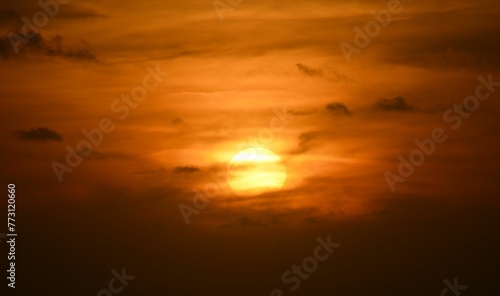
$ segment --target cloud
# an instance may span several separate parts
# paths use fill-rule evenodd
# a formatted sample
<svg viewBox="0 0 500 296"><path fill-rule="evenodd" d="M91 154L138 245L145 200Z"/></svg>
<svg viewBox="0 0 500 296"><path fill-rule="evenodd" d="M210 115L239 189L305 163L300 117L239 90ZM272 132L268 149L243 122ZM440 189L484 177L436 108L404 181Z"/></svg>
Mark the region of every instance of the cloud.
<svg viewBox="0 0 500 296"><path fill-rule="evenodd" d="M38 141L42 142L49 141L53 141L62 142L63 139L61 135L57 132L53 130L51 130L47 128L40 128L42 127L34 129L17 131L13 133L13 136L21 140L28 141Z"/></svg>
<svg viewBox="0 0 500 296"><path fill-rule="evenodd" d="M174 173L178 174L183 173L193 173L201 171L199 168L193 165L188 165L186 166L179 166L175 167L174 172Z"/></svg>
<svg viewBox="0 0 500 296"><path fill-rule="evenodd" d="M307 66L303 64L300 63L296 65L299 71L300 72L305 75L311 77L318 77L323 78L331 82L335 82L342 81L347 82L352 80L347 77L343 74L340 73L331 67L328 66L320 68L315 68Z"/></svg>
<svg viewBox="0 0 500 296"><path fill-rule="evenodd" d="M386 111L413 111L416 109L415 108L407 103L404 97L399 96L391 99L382 98L375 104L375 108L379 110Z"/></svg>
<svg viewBox="0 0 500 296"><path fill-rule="evenodd" d="M13 25L22 26L23 24L22 17L26 17L28 20L32 21L35 13L41 11L41 8L36 1L31 1L28 3L14 3L7 5L9 7L1 8L0 6L0 20L2 25L6 23ZM102 13L92 8L69 3L64 5L60 5L56 15L57 19L77 19L100 18L108 17L108 15Z"/></svg>
<svg viewBox="0 0 500 296"><path fill-rule="evenodd" d="M63 47L63 39L61 35L56 35L50 39L44 39L40 33L30 32L35 35L31 38L26 38L20 33L13 33L11 32L0 39L0 56L6 59L21 57L25 57L29 55L34 55L52 57L60 57L73 60L92 61L98 61L91 47L86 42L82 47L78 48L68 49Z"/></svg>
<svg viewBox="0 0 500 296"><path fill-rule="evenodd" d="M307 76L314 77L323 77L324 75L324 71L321 69L315 69L304 65L300 63L296 64L296 65L301 73L302 73Z"/></svg>
<svg viewBox="0 0 500 296"><path fill-rule="evenodd" d="M290 152L293 154L300 154L309 151L314 146L312 142L316 139L316 135L313 133L303 133L298 136L299 141L298 146L299 147L294 150Z"/></svg>
<svg viewBox="0 0 500 296"><path fill-rule="evenodd" d="M178 118L174 118L171 122L172 125L183 125L184 123L184 121L182 119Z"/></svg>
<svg viewBox="0 0 500 296"><path fill-rule="evenodd" d="M351 116L352 114L350 110L342 103L336 102L326 105L326 109L331 113L336 116Z"/></svg>

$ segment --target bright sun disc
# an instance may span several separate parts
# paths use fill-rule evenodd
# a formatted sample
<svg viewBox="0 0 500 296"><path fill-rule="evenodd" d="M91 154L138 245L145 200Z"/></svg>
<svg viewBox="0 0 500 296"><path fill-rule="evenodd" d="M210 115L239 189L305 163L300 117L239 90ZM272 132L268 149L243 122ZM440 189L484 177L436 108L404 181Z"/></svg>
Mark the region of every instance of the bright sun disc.
<svg viewBox="0 0 500 296"><path fill-rule="evenodd" d="M286 169L280 157L274 153L266 149L260 148L250 148L240 152L231 159L229 173L229 185L235 193L241 196L246 196L257 195L265 192L278 190L282 188L286 180Z"/></svg>

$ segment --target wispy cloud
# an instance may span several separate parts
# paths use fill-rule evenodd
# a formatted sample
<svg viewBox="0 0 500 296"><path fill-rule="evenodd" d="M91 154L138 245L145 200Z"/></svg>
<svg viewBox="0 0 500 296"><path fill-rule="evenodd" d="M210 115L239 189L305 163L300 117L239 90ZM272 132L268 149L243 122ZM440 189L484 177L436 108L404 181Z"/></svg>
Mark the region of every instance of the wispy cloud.
<svg viewBox="0 0 500 296"><path fill-rule="evenodd" d="M20 32L18 33L10 33L1 38L0 39L0 56L5 59L17 58L21 57L25 58L31 55L37 56L56 57L64 58L72 60L89 61L94 62L99 61L89 44L84 42L82 47L74 48L66 48L63 43L63 37L59 35L56 35L49 39L45 39L40 33L30 32L35 35L27 40ZM17 48L18 52L14 49Z"/></svg>
<svg viewBox="0 0 500 296"><path fill-rule="evenodd" d="M185 173L193 173L201 171L200 168L197 167L193 165L189 165L185 166L179 166L175 167L174 172L174 173L178 174Z"/></svg>
<svg viewBox="0 0 500 296"><path fill-rule="evenodd" d="M386 111L414 111L415 109L413 106L407 103L405 98L400 96L391 99L383 98L378 101L375 105L375 108L379 110Z"/></svg>
<svg viewBox="0 0 500 296"><path fill-rule="evenodd" d="M299 71L303 74L307 76L314 77L323 77L324 75L324 71L321 69L317 69L310 67L304 65L300 63L296 64L296 65Z"/></svg>
<svg viewBox="0 0 500 296"><path fill-rule="evenodd" d="M326 105L326 109L332 114L336 116L350 116L353 114L352 113L343 103L335 102L333 103L328 103L330 104Z"/></svg>
<svg viewBox="0 0 500 296"><path fill-rule="evenodd" d="M299 140L297 148L291 151L292 154L299 154L304 153L310 150L314 145L313 146L313 141L317 138L316 134L311 132L307 132L309 133L303 133L299 135L298 140Z"/></svg>
<svg viewBox="0 0 500 296"><path fill-rule="evenodd" d="M35 129L17 131L13 132L12 135L17 138L21 140L28 141L40 141L38 142L53 141L62 142L63 139L61 135L57 132L53 130L46 128L38 127L40 128L33 128Z"/></svg>

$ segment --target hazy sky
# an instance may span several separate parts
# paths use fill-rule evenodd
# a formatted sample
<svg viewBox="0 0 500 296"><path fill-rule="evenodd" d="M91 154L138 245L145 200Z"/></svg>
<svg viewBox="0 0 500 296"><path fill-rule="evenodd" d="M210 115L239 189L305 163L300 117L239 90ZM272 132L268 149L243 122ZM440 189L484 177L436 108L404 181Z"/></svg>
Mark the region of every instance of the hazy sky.
<svg viewBox="0 0 500 296"><path fill-rule="evenodd" d="M278 288L286 295L441 295L445 279L469 286L461 295L492 295L498 292L500 185L499 181L500 109L500 5L494 0L450 1L243 1L221 19L211 1L71 1L61 5L30 38L22 37L23 17L34 23L33 16L42 11L37 1L5 0L0 3L0 86L2 103L0 133L2 187L15 182L17 191L18 257L17 295L45 291L54 295L96 295L112 277L111 270L124 268L135 277L121 295L265 295ZM222 176L235 155L254 144L278 154L286 171L286 181L282 189L251 196L237 196L225 182L205 208L190 216L188 226L179 208L180 203L195 209L193 198L214 182L212 175ZM294 292L281 280L284 272L313 254L319 237L327 238L342 245ZM101 126L108 128L92 152L73 167L67 164L67 147L84 154L79 145L87 133ZM399 8L373 36L355 38L358 32L393 4ZM420 147L416 141L433 151L412 154L415 161L424 154L423 163L402 177L399 163ZM356 50L347 59L340 44L348 44ZM53 170L55 162L70 169L59 174ZM8 250L2 239L2 256ZM13 36L25 39L16 43Z"/></svg>

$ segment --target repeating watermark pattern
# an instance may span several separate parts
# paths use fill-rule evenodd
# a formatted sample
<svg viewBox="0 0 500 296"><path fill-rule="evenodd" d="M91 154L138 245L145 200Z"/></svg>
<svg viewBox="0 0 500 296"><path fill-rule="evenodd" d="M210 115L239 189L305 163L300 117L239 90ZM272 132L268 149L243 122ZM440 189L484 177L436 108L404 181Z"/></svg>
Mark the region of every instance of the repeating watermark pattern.
<svg viewBox="0 0 500 296"><path fill-rule="evenodd" d="M223 190L227 189L230 169L229 163L224 170L216 172L210 171L208 174L214 182L209 182L203 185L203 192L197 188L193 188L194 195L192 201L192 206L182 203L178 205L181 214L186 224L189 225L191 216L200 214L200 211L206 208L210 202L209 198L214 198L220 195ZM281 132L288 125L294 117L285 106L282 111L275 109L272 110L275 116L270 119L268 128L261 128L257 137L249 137L247 141L240 146L240 151L252 147L254 152L260 147L268 145L274 140L275 133Z"/></svg>
<svg viewBox="0 0 500 296"><path fill-rule="evenodd" d="M366 23L363 31L360 27L356 26L353 29L355 34L352 45L344 41L341 42L339 46L343 53L344 57L348 63L351 63L351 57L353 53L358 54L371 43L371 41L381 33L382 29L386 27L391 23L393 14L394 16L402 12L404 8L399 0L390 0L387 5L387 10L383 9L378 12L371 11L371 14L375 20Z"/></svg>
<svg viewBox="0 0 500 296"><path fill-rule="evenodd" d="M463 291L467 289L467 286L458 284L458 277L455 277L454 280L453 284L447 279L446 278L443 282L447 287L442 289L441 294L441 296L448 296L450 291L453 292L454 295L459 296L461 295L461 291Z"/></svg>
<svg viewBox="0 0 500 296"><path fill-rule="evenodd" d="M311 274L315 272L318 268L319 262L323 262L327 260L333 254L334 250L340 247L340 243L333 243L331 240L331 235L328 235L326 241L320 237L317 237L316 240L318 244L313 252L313 256L307 257L304 259L300 265L292 265L292 267L284 272L281 277L283 284L287 285L291 285L288 289L292 292L296 291L301 285L301 280L307 280ZM284 295L284 291L280 289L276 289L271 292L270 296L280 296Z"/></svg>
<svg viewBox="0 0 500 296"><path fill-rule="evenodd" d="M71 172L82 163L84 157L89 156L95 148L102 144L105 134L109 134L114 131L116 127L112 119L107 117L100 120L97 128L90 130L82 129L82 134L86 139L82 140L77 144L75 149L68 145L66 148L67 154L65 160L65 164L55 161L51 165L54 172L58 178L59 182L63 182L63 175ZM120 99L115 99L111 104L110 108L112 112L118 114L121 121L125 120L130 114L130 109L136 109L138 104L146 99L149 91L151 91L158 87L168 73L159 71L161 66L157 65L155 70L148 66L145 69L147 73L144 77L141 84L132 88L129 94L122 94Z"/></svg>
<svg viewBox="0 0 500 296"><path fill-rule="evenodd" d="M390 189L393 193L395 190L395 184L403 182L415 172L415 168L422 165L425 161L427 157L431 156L435 152L437 144L442 144L449 138L443 128L435 128L431 133L431 137L423 140L415 139L415 143L417 148L410 153L407 160L403 155L398 156L399 163L397 174L387 171L383 174ZM493 75L489 74L487 79L481 75L477 78L479 82L475 90L475 95L471 95L466 97L461 104L454 104L452 108L447 109L443 114L443 119L445 123L451 124L451 129L456 130L462 126L463 120L470 118L472 112L476 111L480 107L480 102L486 100L495 92L496 88L500 87L500 82L493 81Z"/></svg>
<svg viewBox="0 0 500 296"><path fill-rule="evenodd" d="M118 273L114 268L111 272L111 273L114 277L108 282L108 289L104 289L100 290L97 294L97 296L112 296L112 295L121 293L124 289L124 288L128 286L129 282L130 281L134 280L136 276L128 275L126 273L125 267L121 268L121 273Z"/></svg>
<svg viewBox="0 0 500 296"><path fill-rule="evenodd" d="M220 20L220 21L224 21L224 15L228 12L232 12L232 11L243 3L243 0L224 0L228 3L226 3L221 0L214 0L213 2L213 6Z"/></svg>
<svg viewBox="0 0 500 296"><path fill-rule="evenodd" d="M39 29L47 25L49 21L49 19L55 17L59 13L60 9L60 4L64 5L69 3L71 0L49 0L45 1L41 0L37 2L41 9L33 14L31 21L27 18L23 16L21 20L23 24L19 31L22 35L12 32L8 32L7 36L15 53L19 53L19 46L22 44L27 44L31 38L34 38L39 33Z"/></svg>

